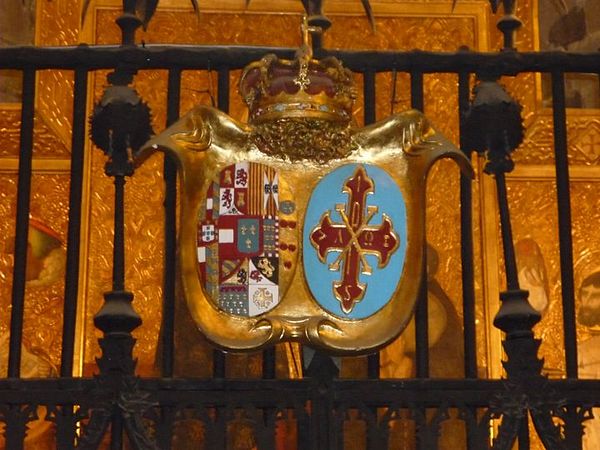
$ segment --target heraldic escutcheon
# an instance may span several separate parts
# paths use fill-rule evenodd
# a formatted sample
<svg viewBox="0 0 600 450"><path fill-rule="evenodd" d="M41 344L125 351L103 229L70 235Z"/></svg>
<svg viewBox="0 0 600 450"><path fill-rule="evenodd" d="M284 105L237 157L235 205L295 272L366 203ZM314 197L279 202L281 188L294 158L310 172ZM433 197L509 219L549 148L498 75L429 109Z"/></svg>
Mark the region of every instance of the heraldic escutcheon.
<svg viewBox="0 0 600 450"><path fill-rule="evenodd" d="M438 158L453 157L467 175L472 172L468 161L459 150L433 129L420 111L407 111L361 129L352 124L352 110L355 93L352 74L334 57L315 61L305 43L293 62L269 55L247 67L241 76L240 91L249 109L249 123L241 123L212 107L198 106L143 147L139 161L157 149L171 153L178 160L181 185L181 216L178 246L178 259L183 291L191 315L202 332L215 344L228 350L253 350L283 341L297 341L338 354L356 354L370 352L390 342L405 328L412 314L418 294L424 245L425 187L427 171Z"/></svg>

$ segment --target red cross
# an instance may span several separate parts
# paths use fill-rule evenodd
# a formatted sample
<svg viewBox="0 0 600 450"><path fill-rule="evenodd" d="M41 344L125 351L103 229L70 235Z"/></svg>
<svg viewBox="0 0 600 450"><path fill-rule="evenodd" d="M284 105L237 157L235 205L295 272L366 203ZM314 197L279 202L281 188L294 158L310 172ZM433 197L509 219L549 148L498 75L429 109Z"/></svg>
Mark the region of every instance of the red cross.
<svg viewBox="0 0 600 450"><path fill-rule="evenodd" d="M332 223L329 210L324 214L319 224L310 234L310 240L317 251L320 262L325 263L328 252L340 252L335 261L329 265L329 270L338 271L342 263L342 279L333 283L334 296L340 301L344 313L349 314L353 308L364 296L367 284L359 282L359 274L371 275L372 269L366 258L367 254L374 255L378 258L378 268L386 267L392 253L397 249L399 241L389 217L385 213L381 224L377 226L368 226L369 222L378 211L378 206L366 206L366 196L374 191L374 181L367 175L363 166L358 166L353 175L345 181L342 191L350 196L347 204L336 204L336 210L342 218L343 223Z"/></svg>

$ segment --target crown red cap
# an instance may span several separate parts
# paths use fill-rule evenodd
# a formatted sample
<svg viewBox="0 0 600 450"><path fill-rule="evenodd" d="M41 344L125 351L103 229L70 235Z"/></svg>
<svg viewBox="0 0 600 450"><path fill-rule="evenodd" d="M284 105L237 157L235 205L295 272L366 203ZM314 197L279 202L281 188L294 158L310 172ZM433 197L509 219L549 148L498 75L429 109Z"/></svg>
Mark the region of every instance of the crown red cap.
<svg viewBox="0 0 600 450"><path fill-rule="evenodd" d="M298 58L292 61L279 59L274 55L270 54L246 67L240 81L239 90L250 111L250 122L254 123L288 117L309 117L327 120L350 121L352 109L356 93L351 72L342 66L339 60L332 57L321 60Z"/></svg>

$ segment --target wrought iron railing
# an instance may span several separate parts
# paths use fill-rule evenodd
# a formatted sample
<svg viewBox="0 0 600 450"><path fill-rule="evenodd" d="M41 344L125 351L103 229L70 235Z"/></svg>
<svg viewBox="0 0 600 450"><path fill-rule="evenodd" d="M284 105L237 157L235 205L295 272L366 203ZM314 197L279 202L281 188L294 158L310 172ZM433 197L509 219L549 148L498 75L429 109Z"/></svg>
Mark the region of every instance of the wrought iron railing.
<svg viewBox="0 0 600 450"><path fill-rule="evenodd" d="M600 53L578 54L558 52L521 53L510 49L516 23L509 18L502 23L506 52L480 53L466 50L455 53L314 50L317 57L336 56L350 69L363 74L365 123L375 121L375 73L396 71L410 74L412 107L423 110L423 74L457 73L461 145L469 155L474 151L487 154L487 170L497 181L508 290L502 294L503 303L494 323L505 332L506 379L492 380L477 378L472 220L472 180L461 177L461 245L465 379L434 379L429 377L426 284L416 311L416 379L380 380L378 355L369 356L368 380L338 379L336 367L327 355L318 355L302 380L275 380L275 351L264 351L262 380L226 380L224 355L215 349L213 379L174 378L174 329L177 177L173 162L165 157L165 259L161 378L136 377L131 332L141 321L131 304L133 294L127 292L124 265L124 180L135 172L129 153L150 133L147 112L134 91L127 88L138 69L164 69L168 70L167 124L178 119L182 70L218 70L218 107L226 112L229 106L229 73L271 52L290 59L295 49L255 47L183 46L85 46L57 48L0 48L0 67L23 71L23 92L8 377L0 380L0 414L7 450L23 449L27 426L45 408L45 420L55 424L56 449L97 448L104 442L112 449L186 448L182 440L195 441L196 448L219 449L232 448L232 440L248 432L258 449L282 449L282 439L295 438L297 449L342 449L349 438L347 423L362 423L363 432L357 435L367 449L399 448L436 449L442 424L452 418L468 449L509 449L517 438L521 450L529 448L529 420L547 449L581 449L583 425L593 406L600 406L600 380L578 379L564 76L568 72L600 73ZM539 344L530 330L540 316L527 304L527 293L519 289L513 248L504 174L512 169L511 153L520 142L518 108L495 82L499 76L526 72L546 72L552 76L555 157L558 205L566 379L546 379L537 355ZM33 127L36 72L50 68L75 72L67 253L60 378L26 379L20 378L28 226L32 171ZM87 117L86 102L89 72L112 68L111 85L125 87L120 92L107 90L94 115L96 143L109 155L105 173L115 179L115 201L113 286L94 322L104 334L97 378L72 378L76 320L84 154ZM471 100L470 75L477 74L480 88L496 90L498 103ZM499 424L494 442L490 442L492 418ZM517 117L502 116L510 104ZM518 128L506 129L512 118L518 122ZM110 133L111 145L101 145Z"/></svg>

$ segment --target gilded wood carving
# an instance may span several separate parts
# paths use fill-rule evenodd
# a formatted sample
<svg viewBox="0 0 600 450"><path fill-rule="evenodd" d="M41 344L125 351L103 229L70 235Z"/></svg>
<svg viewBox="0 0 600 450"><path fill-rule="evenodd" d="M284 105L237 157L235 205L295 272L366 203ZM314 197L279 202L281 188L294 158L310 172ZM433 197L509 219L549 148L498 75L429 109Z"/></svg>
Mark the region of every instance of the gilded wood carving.
<svg viewBox="0 0 600 450"><path fill-rule="evenodd" d="M313 60L306 44L295 61L283 61L269 55L245 69L239 88L250 110L250 124L243 124L212 108L198 106L146 145L141 157L157 148L171 153L179 163L182 197L179 248L179 269L188 307L198 327L215 344L232 350L251 350L291 339L340 353L361 353L383 346L397 336L409 321L419 288L424 242L425 181L428 170L436 160L447 156L456 160L467 174L471 167L463 154L432 128L421 112L410 111L361 129L350 125L354 90L351 74L335 59Z"/></svg>

